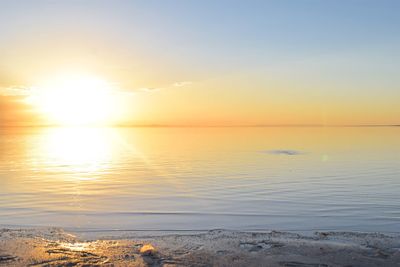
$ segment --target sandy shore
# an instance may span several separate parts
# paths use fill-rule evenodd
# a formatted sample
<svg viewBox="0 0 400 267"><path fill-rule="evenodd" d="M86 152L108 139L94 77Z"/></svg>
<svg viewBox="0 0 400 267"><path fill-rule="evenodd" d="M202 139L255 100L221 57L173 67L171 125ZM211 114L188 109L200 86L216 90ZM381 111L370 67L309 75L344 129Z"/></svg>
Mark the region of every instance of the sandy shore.
<svg viewBox="0 0 400 267"><path fill-rule="evenodd" d="M216 230L202 233L182 234L126 232L115 235L105 233L89 234L82 233L78 234L67 233L61 229L0 229L0 266L293 266L305 267L330 266L400 266L400 235L391 235L338 232L318 232L308 235L280 232L251 233Z"/></svg>

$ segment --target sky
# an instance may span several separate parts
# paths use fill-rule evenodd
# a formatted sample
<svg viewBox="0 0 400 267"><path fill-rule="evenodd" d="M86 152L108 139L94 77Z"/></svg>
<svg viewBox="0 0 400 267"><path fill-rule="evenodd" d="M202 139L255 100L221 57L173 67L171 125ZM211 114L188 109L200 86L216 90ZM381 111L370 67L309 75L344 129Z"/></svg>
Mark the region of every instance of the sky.
<svg viewBox="0 0 400 267"><path fill-rule="evenodd" d="M400 1L370 0L278 0L274 1L204 0L133 1L113 0L0 0L0 125L35 125L52 124L51 116L30 101L45 85L66 73L98 78L110 85L117 103L112 123L118 125L365 125L400 124ZM63 106L74 108L79 99L87 104L87 109L91 108L91 99L79 90L72 90L73 96L65 99Z"/></svg>

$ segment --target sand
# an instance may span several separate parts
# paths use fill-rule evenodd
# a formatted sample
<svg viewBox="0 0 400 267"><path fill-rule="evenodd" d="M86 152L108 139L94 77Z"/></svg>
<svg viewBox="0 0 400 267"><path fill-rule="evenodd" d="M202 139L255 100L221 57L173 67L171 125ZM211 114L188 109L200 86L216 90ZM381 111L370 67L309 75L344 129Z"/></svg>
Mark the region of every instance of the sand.
<svg viewBox="0 0 400 267"><path fill-rule="evenodd" d="M45 229L0 229L0 266L290 266L294 267L357 266L400 266L400 236L375 233L333 232L317 232L310 234L300 234L274 231L255 233L219 230L193 233L123 232L113 233L68 233L61 229L55 228Z"/></svg>

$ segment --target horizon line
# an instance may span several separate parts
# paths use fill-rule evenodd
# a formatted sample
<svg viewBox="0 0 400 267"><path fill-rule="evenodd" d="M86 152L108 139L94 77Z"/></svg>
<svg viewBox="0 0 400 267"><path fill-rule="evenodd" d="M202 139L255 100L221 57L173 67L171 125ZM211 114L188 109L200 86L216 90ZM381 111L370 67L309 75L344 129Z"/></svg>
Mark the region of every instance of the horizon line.
<svg viewBox="0 0 400 267"><path fill-rule="evenodd" d="M107 125L58 125L54 124L40 125L1 125L0 123L0 128L58 128L66 127L89 128L91 127L96 128L260 128L299 127L311 127L309 128L316 127L354 127L400 127L400 124L332 124L328 125L320 124L250 124L248 125L244 124L226 125L222 124L214 125L207 125L195 124L191 125L187 124L131 124L123 125L125 124Z"/></svg>

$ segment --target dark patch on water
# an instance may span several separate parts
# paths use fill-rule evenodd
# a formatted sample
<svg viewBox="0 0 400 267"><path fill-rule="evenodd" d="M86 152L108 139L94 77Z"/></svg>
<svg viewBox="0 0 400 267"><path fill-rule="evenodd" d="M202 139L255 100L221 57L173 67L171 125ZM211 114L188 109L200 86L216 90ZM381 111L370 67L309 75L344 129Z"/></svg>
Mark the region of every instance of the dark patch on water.
<svg viewBox="0 0 400 267"><path fill-rule="evenodd" d="M303 152L295 150L265 150L267 151L263 151L261 152L275 155L288 155L290 156L303 154Z"/></svg>

